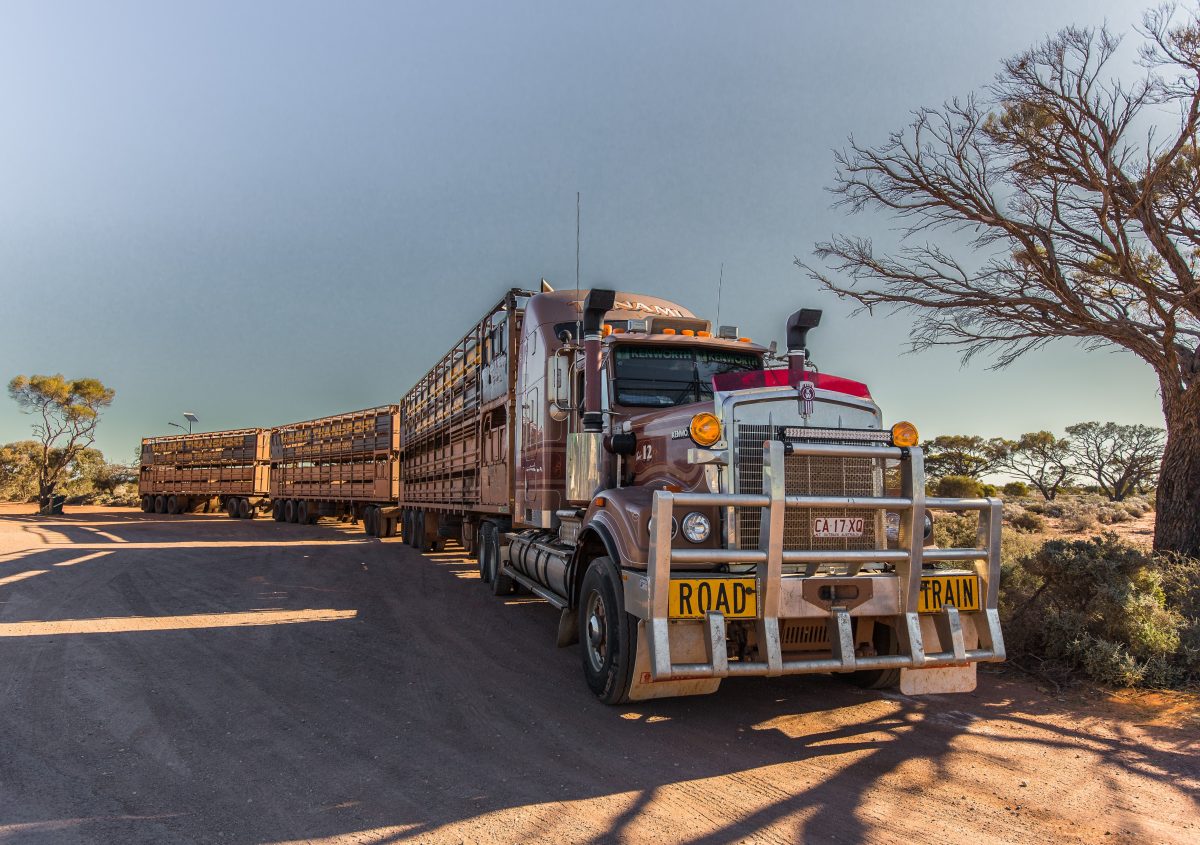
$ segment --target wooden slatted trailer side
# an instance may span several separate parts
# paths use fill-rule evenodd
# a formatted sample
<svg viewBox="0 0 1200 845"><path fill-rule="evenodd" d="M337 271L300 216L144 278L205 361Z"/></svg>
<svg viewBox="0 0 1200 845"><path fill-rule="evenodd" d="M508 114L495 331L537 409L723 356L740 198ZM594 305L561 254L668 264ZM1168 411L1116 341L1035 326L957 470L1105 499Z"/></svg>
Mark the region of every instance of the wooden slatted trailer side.
<svg viewBox="0 0 1200 845"><path fill-rule="evenodd" d="M139 484L142 510L146 512L179 514L188 512L224 510L231 517L250 518L265 507L270 485L269 431L260 427L149 438L142 439Z"/></svg>
<svg viewBox="0 0 1200 845"><path fill-rule="evenodd" d="M517 351L524 306L532 292L513 288L417 382L401 401L401 480L400 515L405 539L416 548L437 548L447 539L459 538L469 553L477 546L481 530L508 521L512 508L514 435L513 420L517 418L515 386Z"/></svg>
<svg viewBox="0 0 1200 845"><path fill-rule="evenodd" d="M272 513L277 522L312 523L323 515L345 522L361 521L370 536L392 536L395 532L395 506L399 496L400 472L399 465L400 405L388 405L281 426L271 430L271 483Z"/></svg>

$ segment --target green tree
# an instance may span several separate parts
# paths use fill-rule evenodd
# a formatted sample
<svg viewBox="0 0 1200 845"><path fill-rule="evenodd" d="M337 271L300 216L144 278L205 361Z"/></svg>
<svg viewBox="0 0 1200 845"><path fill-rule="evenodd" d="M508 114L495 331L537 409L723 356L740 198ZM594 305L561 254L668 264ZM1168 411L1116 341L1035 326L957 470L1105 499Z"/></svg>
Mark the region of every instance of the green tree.
<svg viewBox="0 0 1200 845"><path fill-rule="evenodd" d="M16 376L8 385L9 394L24 412L34 416L33 432L40 451L37 456L39 501L43 512L47 511L56 488L70 467L92 443L102 410L111 404L116 393L96 379L88 378L67 380L61 374L51 375Z"/></svg>
<svg viewBox="0 0 1200 845"><path fill-rule="evenodd" d="M1144 486L1151 484L1157 475L1162 457L1164 433L1162 429L1141 425L1121 425L1114 423L1085 422L1066 427L1071 439L1071 452L1078 474L1095 480L1101 492L1111 500L1121 501Z"/></svg>
<svg viewBox="0 0 1200 845"><path fill-rule="evenodd" d="M976 479L997 468L1002 449L998 441L989 441L975 435L941 435L923 443L926 474L935 480L949 476L966 476Z"/></svg>
<svg viewBox="0 0 1200 845"><path fill-rule="evenodd" d="M36 441L27 440L11 443L0 447L0 500L26 502L37 497L39 472L38 463L41 448Z"/></svg>
<svg viewBox="0 0 1200 845"><path fill-rule="evenodd" d="M1070 463L1071 445L1068 440L1058 438L1048 431L1025 433L1017 441L1001 441L1001 455L999 465L1006 472L1017 475L1031 483L1047 500L1054 500L1062 488L1074 473Z"/></svg>
<svg viewBox="0 0 1200 845"><path fill-rule="evenodd" d="M849 210L879 209L902 222L899 246L879 252L869 239L841 235L815 247L822 268L796 262L831 290L870 308L878 305L911 310L918 317L912 335L913 347L958 346L966 358L989 349L1001 368L1028 351L1064 337L1092 347L1119 347L1144 359L1157 378L1168 433L1157 495L1156 548L1200 555L1200 151L1200 22L1194 13L1178 18L1174 7L1160 7L1145 14L1140 70L1132 81L1122 81L1113 61L1121 40L1106 29L1070 28L1003 62L995 81L980 95L917 111L910 125L876 147L851 142L839 156L835 192ZM938 231L948 234L943 244L932 242Z"/></svg>

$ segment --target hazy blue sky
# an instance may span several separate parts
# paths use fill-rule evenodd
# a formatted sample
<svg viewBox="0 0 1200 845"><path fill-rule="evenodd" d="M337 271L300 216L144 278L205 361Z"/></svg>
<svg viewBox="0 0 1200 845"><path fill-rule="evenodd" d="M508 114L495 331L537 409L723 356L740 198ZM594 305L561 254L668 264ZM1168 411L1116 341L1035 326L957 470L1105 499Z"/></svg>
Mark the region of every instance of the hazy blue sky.
<svg viewBox="0 0 1200 845"><path fill-rule="evenodd" d="M910 418L927 434L956 431L1008 436L1092 418L1162 424L1150 369L1126 353L1089 355L1064 343L995 374L981 360L962 370L952 351L904 356L907 320L848 316L848 308L810 283L791 261L837 230L887 237L890 221L830 209L831 153L849 134L873 142L906 122L909 109L969 92L990 80L1000 59L1072 21L1128 31L1146 3L1091 2L795 3L58 3L0 3L0 376L46 371L99 377L118 391L98 442L114 458L127 459L142 434L171 433L166 421L194 409L206 428L275 424L394 401L509 285L574 284L576 190L583 192L582 281L673 298L712 318L720 263L726 264L722 320L757 339L780 338L786 313L803 304L827 309L811 344L822 369L866 380L889 419ZM0 443L28 436L28 420L0 396Z"/></svg>

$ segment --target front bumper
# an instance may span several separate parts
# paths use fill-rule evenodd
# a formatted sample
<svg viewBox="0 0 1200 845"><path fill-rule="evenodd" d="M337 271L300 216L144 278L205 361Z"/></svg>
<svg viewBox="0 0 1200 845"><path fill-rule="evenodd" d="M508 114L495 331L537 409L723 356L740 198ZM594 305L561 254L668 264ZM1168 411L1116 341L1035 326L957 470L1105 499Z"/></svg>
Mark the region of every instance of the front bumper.
<svg viewBox="0 0 1200 845"><path fill-rule="evenodd" d="M751 675L776 675L902 668L917 669L1002 661L1005 653L998 612L1002 507L998 499L925 498L922 450L869 446L792 443L773 440L764 443L763 494L722 494L655 492L648 565L645 574L628 572L625 582L626 609L644 621L651 677L654 681ZM688 565L714 563L753 565L756 569L759 613L754 622L758 657L754 660L729 660L726 618L711 610L701 622L682 623L668 617L671 572L681 576ZM900 548L824 551L783 548L784 521L788 508L852 507L901 512ZM899 459L902 495L897 497L796 496L785 494L784 454ZM672 549L671 527L674 507L759 507L761 515L758 549ZM924 564L957 561L980 578L980 610L966 613L948 604L934 614L917 614ZM976 548L923 549L925 510L978 512L979 522ZM825 620L830 647L823 653L784 656L781 626L798 621ZM897 654L863 654L856 646L854 617L869 617L893 625L900 646ZM672 648L694 639L682 629L702 626L703 660L695 647L685 647L686 662L674 661ZM824 574L820 569L830 564L848 565L848 574ZM861 571L862 564L891 564L893 572ZM804 565L804 572L783 573L784 565ZM858 602L840 601L838 595L868 596ZM936 650L926 650L926 639L937 639Z"/></svg>

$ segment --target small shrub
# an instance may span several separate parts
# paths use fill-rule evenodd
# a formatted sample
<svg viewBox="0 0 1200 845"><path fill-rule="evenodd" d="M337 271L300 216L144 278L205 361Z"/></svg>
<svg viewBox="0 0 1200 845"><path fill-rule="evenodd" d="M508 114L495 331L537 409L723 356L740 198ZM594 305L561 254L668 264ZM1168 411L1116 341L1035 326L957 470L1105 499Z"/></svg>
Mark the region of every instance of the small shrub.
<svg viewBox="0 0 1200 845"><path fill-rule="evenodd" d="M1184 682L1197 670L1184 638L1191 635L1191 621L1169 597L1179 590L1192 595L1200 581L1200 563L1167 565L1157 561L1142 549L1121 543L1112 533L1087 540L1054 540L1029 553L1007 559L1002 569L1001 608L1006 640L1013 657L1036 656L1047 670L1062 673L1078 672L1098 682L1117 685L1171 686Z"/></svg>
<svg viewBox="0 0 1200 845"><path fill-rule="evenodd" d="M1006 496L1015 497L1027 497L1030 493L1030 489L1028 484L1018 481L1014 481L1005 484L1002 489L1002 493Z"/></svg>
<svg viewBox="0 0 1200 845"><path fill-rule="evenodd" d="M977 498L983 496L983 485L977 480L971 477L950 475L938 480L936 487L936 495L943 497L960 498Z"/></svg>
<svg viewBox="0 0 1200 845"><path fill-rule="evenodd" d="M994 484L984 483L981 486L981 494L986 497L993 497L998 493L998 489Z"/></svg>
<svg viewBox="0 0 1200 845"><path fill-rule="evenodd" d="M940 548L975 547L977 542L978 517L968 514L939 513L934 515L933 542Z"/></svg>
<svg viewBox="0 0 1200 845"><path fill-rule="evenodd" d="M1074 510L1062 517L1060 524L1063 531L1070 533L1083 533L1094 529L1097 525L1097 519L1094 512L1086 510Z"/></svg>
<svg viewBox="0 0 1200 845"><path fill-rule="evenodd" d="M1115 507L1107 506L1099 508L1096 515L1099 522L1105 525L1119 524L1130 520L1130 514L1122 507Z"/></svg>
<svg viewBox="0 0 1200 845"><path fill-rule="evenodd" d="M1037 514L1030 512L1023 512L1009 520L1010 525L1015 529L1022 532L1031 534L1042 532L1046 526L1046 522L1044 518Z"/></svg>
<svg viewBox="0 0 1200 845"><path fill-rule="evenodd" d="M1041 512L1044 516L1057 519L1065 516L1068 510L1068 506L1059 500L1051 501L1046 500L1043 504Z"/></svg>

